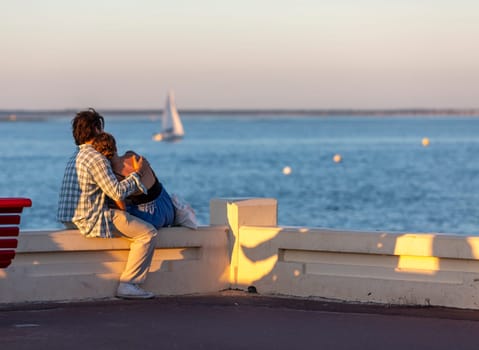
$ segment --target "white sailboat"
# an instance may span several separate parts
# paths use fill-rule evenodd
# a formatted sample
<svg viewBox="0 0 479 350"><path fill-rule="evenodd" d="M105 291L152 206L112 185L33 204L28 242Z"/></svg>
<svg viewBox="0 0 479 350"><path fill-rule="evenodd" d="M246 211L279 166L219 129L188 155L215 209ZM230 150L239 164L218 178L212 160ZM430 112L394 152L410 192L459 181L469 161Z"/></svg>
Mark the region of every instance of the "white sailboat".
<svg viewBox="0 0 479 350"><path fill-rule="evenodd" d="M184 135L184 131L182 123L178 112L176 107L174 95L173 91L169 91L166 102L163 112L162 117L162 127L161 132L157 133L153 136L153 140L158 141L176 141L182 139Z"/></svg>

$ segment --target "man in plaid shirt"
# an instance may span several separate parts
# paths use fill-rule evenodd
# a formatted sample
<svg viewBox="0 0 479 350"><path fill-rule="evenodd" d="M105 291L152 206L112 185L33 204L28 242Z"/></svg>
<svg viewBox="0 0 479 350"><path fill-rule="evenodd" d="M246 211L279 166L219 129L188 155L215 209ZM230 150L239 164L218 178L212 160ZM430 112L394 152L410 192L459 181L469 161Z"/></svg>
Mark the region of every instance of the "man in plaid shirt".
<svg viewBox="0 0 479 350"><path fill-rule="evenodd" d="M157 231L152 225L124 211L108 208L107 197L116 200L122 200L138 190L145 191L140 181L140 170L143 162L143 158L133 159L132 173L119 183L113 172L109 161L92 147L92 142L95 136L103 130L104 118L91 107L88 111L78 112L72 122L73 137L78 148L68 162L65 171L61 187L57 217L67 228L76 228L87 237L100 237L107 238L116 236L125 238L131 241L130 251L125 269L120 277L120 283L117 290L117 297L136 299L153 298L154 294L141 289L138 285L144 282L150 267L155 245L155 238Z"/></svg>

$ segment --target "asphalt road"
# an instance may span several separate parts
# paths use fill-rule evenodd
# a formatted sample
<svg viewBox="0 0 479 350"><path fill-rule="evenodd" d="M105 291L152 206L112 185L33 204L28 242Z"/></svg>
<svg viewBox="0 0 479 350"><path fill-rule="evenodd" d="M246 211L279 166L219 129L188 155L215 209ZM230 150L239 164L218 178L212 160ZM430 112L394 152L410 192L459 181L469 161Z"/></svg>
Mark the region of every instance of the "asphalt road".
<svg viewBox="0 0 479 350"><path fill-rule="evenodd" d="M227 291L211 295L172 297L158 297L152 300L130 301L115 299L90 302L13 305L0 305L0 350L43 349L116 349L288 349L385 349L390 350L435 349L479 349L479 311L438 308L391 307L374 305L339 303L331 301L270 297L236 291Z"/></svg>

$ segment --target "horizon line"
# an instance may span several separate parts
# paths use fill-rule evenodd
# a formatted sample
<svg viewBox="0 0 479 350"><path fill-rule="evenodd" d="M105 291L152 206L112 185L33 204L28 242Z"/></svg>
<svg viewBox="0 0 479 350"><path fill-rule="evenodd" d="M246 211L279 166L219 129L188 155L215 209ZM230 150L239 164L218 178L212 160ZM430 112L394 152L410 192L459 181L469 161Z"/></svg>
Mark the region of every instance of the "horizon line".
<svg viewBox="0 0 479 350"><path fill-rule="evenodd" d="M304 114L377 114L474 114L479 114L479 108L444 108L413 107L409 108L178 108L179 113L192 114L212 113L217 114L223 113L244 114L272 113L279 114L293 113ZM42 114L49 113L55 114L66 113L75 113L89 108L69 108L35 109L23 108L13 109L9 108L7 109L0 109L0 114L13 114L17 113L24 114L38 113ZM94 108L101 113L116 113L120 114L133 113L159 113L163 112L163 108Z"/></svg>

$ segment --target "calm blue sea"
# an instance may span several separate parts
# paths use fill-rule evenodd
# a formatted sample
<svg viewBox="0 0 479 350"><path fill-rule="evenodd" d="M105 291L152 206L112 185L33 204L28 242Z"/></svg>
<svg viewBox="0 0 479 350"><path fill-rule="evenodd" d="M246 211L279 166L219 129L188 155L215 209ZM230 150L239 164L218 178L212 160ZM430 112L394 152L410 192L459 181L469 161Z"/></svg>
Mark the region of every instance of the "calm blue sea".
<svg viewBox="0 0 479 350"><path fill-rule="evenodd" d="M158 143L151 140L152 133L159 131L159 118L143 114L134 114L121 117L105 113L106 130L116 136L120 153L132 149L148 158L169 193L177 193L190 202L197 212L200 223L209 223L209 200L215 197L275 197L279 203L279 224L291 226L326 227L341 229L422 232L443 232L465 234L479 234L479 118L442 116L428 117L360 117L356 116L316 117L297 115L182 115L186 136L180 143ZM75 147L71 136L70 121L71 115L40 121L0 122L0 196L24 196L32 198L34 207L26 209L22 218L22 229L60 228L55 219L59 188L65 164ZM342 162L336 164L332 159L335 154L342 155ZM284 175L282 169L287 166L292 167L291 175ZM429 147L423 147L421 141L426 136L430 141Z"/></svg>

